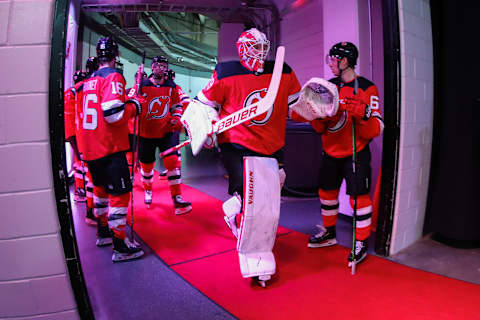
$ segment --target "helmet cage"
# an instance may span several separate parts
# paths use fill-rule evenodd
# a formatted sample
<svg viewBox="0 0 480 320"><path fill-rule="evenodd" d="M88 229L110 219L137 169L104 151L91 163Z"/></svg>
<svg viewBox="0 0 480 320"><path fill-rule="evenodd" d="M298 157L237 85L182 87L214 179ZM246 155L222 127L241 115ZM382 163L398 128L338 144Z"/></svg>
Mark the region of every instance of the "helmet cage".
<svg viewBox="0 0 480 320"><path fill-rule="evenodd" d="M237 42L237 50L242 64L250 70L253 71L263 72L264 64L270 49L270 41L266 38L265 34L254 28L242 33Z"/></svg>

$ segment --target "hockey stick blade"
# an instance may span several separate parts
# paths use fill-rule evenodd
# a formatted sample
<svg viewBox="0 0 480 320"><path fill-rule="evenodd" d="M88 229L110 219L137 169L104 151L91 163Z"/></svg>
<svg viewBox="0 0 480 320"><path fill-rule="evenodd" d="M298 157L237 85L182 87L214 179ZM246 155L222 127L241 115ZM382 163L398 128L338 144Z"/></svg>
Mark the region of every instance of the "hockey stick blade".
<svg viewBox="0 0 480 320"><path fill-rule="evenodd" d="M220 133L225 131L242 123L252 119L268 111L272 107L276 97L281 79L282 75L285 52L285 47L279 46L277 50L275 62L272 76L267 93L264 98L231 114L215 123L214 126L213 132Z"/></svg>

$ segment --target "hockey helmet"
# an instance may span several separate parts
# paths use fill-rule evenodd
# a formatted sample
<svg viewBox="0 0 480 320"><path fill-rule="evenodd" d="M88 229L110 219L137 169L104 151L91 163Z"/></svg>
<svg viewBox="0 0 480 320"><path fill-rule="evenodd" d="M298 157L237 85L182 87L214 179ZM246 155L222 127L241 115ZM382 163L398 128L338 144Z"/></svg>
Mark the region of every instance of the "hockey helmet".
<svg viewBox="0 0 480 320"><path fill-rule="evenodd" d="M74 73L73 78L73 80L75 84L79 82L84 80L86 77L86 73L80 70L78 70Z"/></svg>
<svg viewBox="0 0 480 320"><path fill-rule="evenodd" d="M248 69L255 72L263 72L265 60L269 52L270 46L270 41L266 37L266 35L255 28L253 28L243 32L238 39L236 43L237 49L238 54L240 58L240 62Z"/></svg>
<svg viewBox="0 0 480 320"><path fill-rule="evenodd" d="M327 57L331 57L336 58L340 60L344 58L347 58L348 62L348 66L354 68L357 63L358 55L359 55L357 47L352 43L350 42L341 42L332 46Z"/></svg>
<svg viewBox="0 0 480 320"><path fill-rule="evenodd" d="M97 43L96 49L98 58L106 58L107 60L111 60L115 59L116 56L118 56L118 45L115 40L111 37L103 37L105 38L100 38Z"/></svg>
<svg viewBox="0 0 480 320"><path fill-rule="evenodd" d="M166 57L162 56L155 56L152 60L151 66L153 75L157 79L162 78L166 76L168 71L168 60Z"/></svg>
<svg viewBox="0 0 480 320"><path fill-rule="evenodd" d="M97 57L93 56L90 56L86 61L86 73L89 74L90 74L97 70L99 66Z"/></svg>

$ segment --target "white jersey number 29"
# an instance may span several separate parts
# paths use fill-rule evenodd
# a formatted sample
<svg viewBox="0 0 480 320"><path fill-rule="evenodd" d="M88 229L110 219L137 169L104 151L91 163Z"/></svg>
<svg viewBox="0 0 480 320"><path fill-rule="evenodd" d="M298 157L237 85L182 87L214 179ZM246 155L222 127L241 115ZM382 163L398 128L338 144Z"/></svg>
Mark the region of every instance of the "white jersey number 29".
<svg viewBox="0 0 480 320"><path fill-rule="evenodd" d="M83 109L83 128L87 130L95 130L97 127L98 116L97 115L97 110L94 108L89 108L89 103L92 102L96 104L98 103L98 98L96 94L94 93L88 93L84 100Z"/></svg>

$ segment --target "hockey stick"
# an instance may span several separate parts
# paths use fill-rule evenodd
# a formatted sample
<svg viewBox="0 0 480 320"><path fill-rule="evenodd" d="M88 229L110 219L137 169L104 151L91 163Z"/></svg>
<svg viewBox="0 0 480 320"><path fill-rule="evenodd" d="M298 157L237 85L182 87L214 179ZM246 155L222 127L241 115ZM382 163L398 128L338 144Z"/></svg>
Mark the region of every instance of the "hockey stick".
<svg viewBox="0 0 480 320"><path fill-rule="evenodd" d="M133 244L134 240L134 213L133 204L134 206L133 199L134 198L133 191L134 180L135 170L135 165L136 161L135 159L135 155L139 140L140 122L140 117L137 113L135 116L134 123L132 153L132 162L131 181L132 187L131 196L130 203L131 201L130 230L131 230L130 235L130 240ZM143 50L142 59L142 63L139 68L136 81L137 88L136 92L137 96L141 95L142 88L142 84L144 68L146 52ZM138 127L136 126L138 121Z"/></svg>
<svg viewBox="0 0 480 320"><path fill-rule="evenodd" d="M271 80L268 89L267 93L264 98L233 113L215 123L209 135L216 133L216 134L221 133L247 121L248 121L268 111L273 106L278 90L282 75L285 52L285 47L279 46L277 49L275 62ZM170 154L191 143L192 139L195 139L195 134L189 126L188 123L182 121L189 134L190 139L178 145L168 149L161 153L160 156L163 157Z"/></svg>
<svg viewBox="0 0 480 320"><path fill-rule="evenodd" d="M356 230L357 208L357 187L356 182L357 184L356 165L356 152L355 129L355 120L352 115L352 161L353 181L354 179L353 188L354 193L353 204L353 231L352 248L351 255L352 253L351 274L354 275L356 271L356 256L355 252L356 250L355 246ZM358 82L355 76L354 91L355 96L358 90Z"/></svg>

